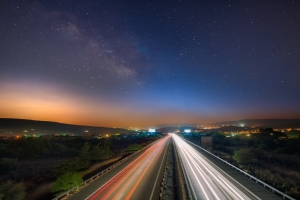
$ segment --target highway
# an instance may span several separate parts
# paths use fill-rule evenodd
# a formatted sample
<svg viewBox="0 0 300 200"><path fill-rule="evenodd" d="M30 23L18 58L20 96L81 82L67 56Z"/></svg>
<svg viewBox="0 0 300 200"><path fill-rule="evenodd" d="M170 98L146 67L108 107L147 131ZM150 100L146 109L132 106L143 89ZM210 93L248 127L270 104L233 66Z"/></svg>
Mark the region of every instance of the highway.
<svg viewBox="0 0 300 200"><path fill-rule="evenodd" d="M230 199L261 199L242 185L228 175L222 170L211 162L189 144L176 135L172 134L177 151L181 159L182 163L184 169L189 183L191 187L191 192L193 196L193 199L219 200Z"/></svg>
<svg viewBox="0 0 300 200"><path fill-rule="evenodd" d="M166 151L172 136L168 136L153 144L148 148L132 159L127 163L122 164L96 180L89 185L83 188L77 193L73 194L69 199L84 199L88 200L107 199L117 200L126 199L158 199L163 172L166 155Z"/></svg>

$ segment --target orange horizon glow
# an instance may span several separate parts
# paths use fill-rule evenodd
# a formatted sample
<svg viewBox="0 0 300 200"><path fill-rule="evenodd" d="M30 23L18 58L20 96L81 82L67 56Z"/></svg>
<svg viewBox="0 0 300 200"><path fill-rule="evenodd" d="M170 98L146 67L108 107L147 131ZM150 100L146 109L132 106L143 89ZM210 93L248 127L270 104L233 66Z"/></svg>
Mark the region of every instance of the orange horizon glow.
<svg viewBox="0 0 300 200"><path fill-rule="evenodd" d="M153 127L162 125L183 124L195 124L212 123L221 121L238 120L245 117L234 115L216 115L200 114L193 112L161 107L155 110L147 108L142 109L133 103L124 102L116 103L105 100L90 98L69 92L65 89L63 89L56 85L46 85L14 83L4 85L0 86L0 106L1 104L0 115L1 118L12 118L27 119L43 121L50 121L70 124L109 127ZM293 117L297 118L297 114L293 115L286 115L278 113L269 113L261 114L249 113L248 118L266 118L271 116L275 118Z"/></svg>

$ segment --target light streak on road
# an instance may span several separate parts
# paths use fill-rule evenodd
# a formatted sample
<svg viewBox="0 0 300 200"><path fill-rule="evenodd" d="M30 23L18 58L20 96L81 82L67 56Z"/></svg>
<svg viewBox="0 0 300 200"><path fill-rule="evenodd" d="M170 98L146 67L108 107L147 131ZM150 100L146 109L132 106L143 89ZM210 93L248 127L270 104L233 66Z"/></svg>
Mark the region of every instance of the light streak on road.
<svg viewBox="0 0 300 200"><path fill-rule="evenodd" d="M256 199L260 199L252 193L243 186L233 179L223 171L211 162L189 144L182 139L178 135L172 134L177 151L180 157L185 171L187 176L187 180L190 184L193 195L195 199L209 199L213 200L236 199L241 199L245 200Z"/></svg>
<svg viewBox="0 0 300 200"><path fill-rule="evenodd" d="M167 136L156 143L148 149L141 155L121 171L104 184L88 197L85 200L105 199L111 199L115 200L124 199L130 199L137 190L140 190L139 185L151 166L156 163L153 162L158 156L164 153L164 157L166 152L166 148L165 148L169 141L171 136ZM152 191L151 197L155 186L150 184L147 189L147 190ZM158 172L156 174L158 177Z"/></svg>

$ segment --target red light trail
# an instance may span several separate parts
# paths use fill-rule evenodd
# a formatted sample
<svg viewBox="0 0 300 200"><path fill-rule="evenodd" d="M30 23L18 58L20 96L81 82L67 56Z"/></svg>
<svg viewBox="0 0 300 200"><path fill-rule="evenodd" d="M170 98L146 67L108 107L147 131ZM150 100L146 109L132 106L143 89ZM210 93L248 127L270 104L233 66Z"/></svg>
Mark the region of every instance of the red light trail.
<svg viewBox="0 0 300 200"><path fill-rule="evenodd" d="M135 192L139 190L140 183L145 176L150 170L151 166L156 163L155 159L157 159L161 154L165 152L165 148L169 141L170 137L169 136L162 139L154 144L141 155L103 185L87 198L87 200L106 199L112 199L116 200L123 199L131 199ZM154 191L154 185L153 188Z"/></svg>

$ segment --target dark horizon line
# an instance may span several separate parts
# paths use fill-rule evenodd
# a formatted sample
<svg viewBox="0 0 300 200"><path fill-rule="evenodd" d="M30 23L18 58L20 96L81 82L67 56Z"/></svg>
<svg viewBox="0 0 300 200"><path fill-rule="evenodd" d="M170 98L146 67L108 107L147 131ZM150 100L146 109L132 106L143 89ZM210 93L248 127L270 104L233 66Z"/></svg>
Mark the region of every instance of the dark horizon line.
<svg viewBox="0 0 300 200"><path fill-rule="evenodd" d="M255 119L244 119L228 121L222 121L210 123L203 124L199 123L200 124L181 123L164 124L149 126L146 127L150 128L148 127L159 128L163 128L179 126L179 127L190 126L210 125L222 124L235 123L242 121L246 121L263 120L265 121L270 120L299 120L300 122L300 118L259 118ZM92 125L76 124L65 123L63 122L52 121L38 120L34 119L14 118L10 118L0 117L0 120L4 119L5 120L22 120L26 121L39 122L54 123L67 125L78 126L92 127L105 128L113 128L128 129L131 127L129 126L125 127L119 126L121 127L114 127L101 125L99 126ZM145 128L145 126L142 127Z"/></svg>

